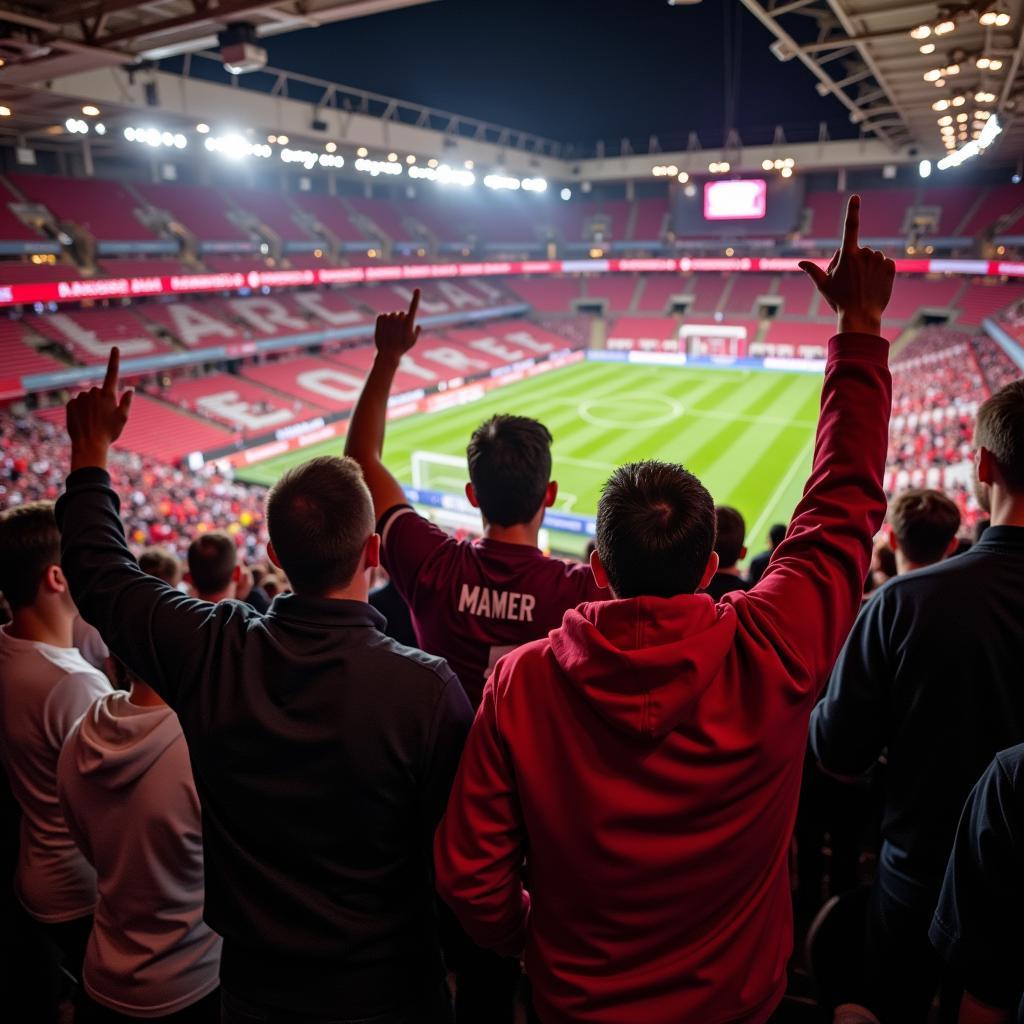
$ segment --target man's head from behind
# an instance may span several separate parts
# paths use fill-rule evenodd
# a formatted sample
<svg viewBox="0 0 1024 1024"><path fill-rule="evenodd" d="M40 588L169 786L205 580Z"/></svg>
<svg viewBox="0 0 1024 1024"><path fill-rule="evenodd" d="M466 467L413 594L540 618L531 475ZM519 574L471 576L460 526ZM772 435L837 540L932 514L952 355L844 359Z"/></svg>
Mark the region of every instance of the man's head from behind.
<svg viewBox="0 0 1024 1024"><path fill-rule="evenodd" d="M769 532L769 543L772 551L778 547L785 538L788 529L786 524L776 523L771 526Z"/></svg>
<svg viewBox="0 0 1024 1024"><path fill-rule="evenodd" d="M52 503L34 502L12 508L0 514L0 588L14 615L37 606L47 605L71 615L75 610L60 564L60 536Z"/></svg>
<svg viewBox="0 0 1024 1024"><path fill-rule="evenodd" d="M177 557L168 550L160 547L149 547L142 551L138 558L139 567L146 574L160 579L174 588L181 582L182 574L181 564Z"/></svg>
<svg viewBox="0 0 1024 1024"><path fill-rule="evenodd" d="M1020 506L1024 501L1024 378L1007 385L980 405L975 425L974 442L976 450L976 486L979 502L986 511L992 514L993 522L1001 521L1010 506Z"/></svg>
<svg viewBox="0 0 1024 1024"><path fill-rule="evenodd" d="M717 525L716 538L714 548L719 557L719 568L724 569L733 569L738 561L747 554L744 544L746 527L743 517L736 509L728 506L717 506L715 510Z"/></svg>
<svg viewBox="0 0 1024 1024"><path fill-rule="evenodd" d="M466 493L471 503L479 508L485 523L507 527L539 521L544 509L552 505L557 495L557 485L550 480L552 464L551 450L552 436L544 425L530 418L508 415L496 415L482 424L474 431L466 450L470 480Z"/></svg>
<svg viewBox="0 0 1024 1024"><path fill-rule="evenodd" d="M947 496L935 490L911 489L898 494L889 507L889 546L895 553L898 572L902 573L938 562L952 553L956 546L956 536L961 520L958 508Z"/></svg>
<svg viewBox="0 0 1024 1024"><path fill-rule="evenodd" d="M190 544L187 555L188 567L187 579L197 596L206 600L220 600L233 595L233 589L239 577L239 569L236 545L230 536L221 532L211 532L199 536Z"/></svg>
<svg viewBox="0 0 1024 1024"><path fill-rule="evenodd" d="M268 553L272 561L286 573L296 593L321 597L346 589L358 574L379 563L379 538L374 531L373 503L358 464L353 459L326 456L311 460L288 471L271 490L267 499L267 522L270 538Z"/></svg>
<svg viewBox="0 0 1024 1024"><path fill-rule="evenodd" d="M680 466L654 460L620 466L606 483L599 502L596 533L597 551L592 561L599 584L606 581L619 599L646 595L666 597L693 593L705 586L718 567L718 557L714 553L716 518L713 499L697 478Z"/></svg>

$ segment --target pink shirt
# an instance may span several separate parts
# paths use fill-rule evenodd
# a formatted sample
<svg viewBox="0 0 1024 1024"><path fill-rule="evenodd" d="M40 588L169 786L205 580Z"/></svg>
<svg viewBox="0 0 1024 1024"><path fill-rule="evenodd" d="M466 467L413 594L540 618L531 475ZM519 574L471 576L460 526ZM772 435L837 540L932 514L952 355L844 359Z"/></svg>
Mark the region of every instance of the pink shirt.
<svg viewBox="0 0 1024 1024"><path fill-rule="evenodd" d="M546 556L535 547L487 539L474 542L457 541L404 504L386 511L379 523L383 544L383 563L410 610L418 642L424 651L445 658L458 676L474 707L479 705L485 680L499 657L526 643L543 637L561 624L565 611L583 602L607 600L611 594L597 585L589 567Z"/></svg>

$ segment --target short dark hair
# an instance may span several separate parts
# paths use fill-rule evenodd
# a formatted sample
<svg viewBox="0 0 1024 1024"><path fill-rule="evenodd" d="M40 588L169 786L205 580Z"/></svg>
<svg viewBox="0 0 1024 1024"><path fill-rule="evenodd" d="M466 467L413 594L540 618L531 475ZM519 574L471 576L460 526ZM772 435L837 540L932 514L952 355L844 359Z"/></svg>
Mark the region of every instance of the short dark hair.
<svg viewBox="0 0 1024 1024"><path fill-rule="evenodd" d="M615 594L623 598L645 595L668 597L696 592L715 544L716 520L714 504L710 494L697 478L681 466L652 460L624 465L615 471L603 488L598 507L596 537L598 554Z"/></svg>
<svg viewBox="0 0 1024 1024"><path fill-rule="evenodd" d="M60 535L52 502L32 502L11 508L0 514L0 589L14 612L34 604L44 575L49 567L60 564Z"/></svg>
<svg viewBox="0 0 1024 1024"><path fill-rule="evenodd" d="M1008 488L1014 492L1024 491L1024 378L1007 385L983 402L978 411L974 436L975 446L989 451L997 463Z"/></svg>
<svg viewBox="0 0 1024 1024"><path fill-rule="evenodd" d="M923 565L939 561L946 553L960 526L961 516L956 504L945 495L935 490L923 489L908 489L899 494L891 503L889 511L889 521L899 547L911 562Z"/></svg>
<svg viewBox="0 0 1024 1024"><path fill-rule="evenodd" d="M181 580L182 570L181 564L178 558L165 548L159 547L150 547L143 550L138 557L139 568L148 575L158 578L175 588ZM206 591L211 593L215 591Z"/></svg>
<svg viewBox="0 0 1024 1024"><path fill-rule="evenodd" d="M720 568L733 568L741 556L746 532L745 522L738 510L729 506L717 506L715 510L717 527L714 549L719 556Z"/></svg>
<svg viewBox="0 0 1024 1024"><path fill-rule="evenodd" d="M776 523L771 526L769 532L769 537L770 543L773 549L779 545L785 538L788 528L786 524Z"/></svg>
<svg viewBox="0 0 1024 1024"><path fill-rule="evenodd" d="M225 590L230 584L237 562L237 550L234 540L225 533L216 531L203 534L191 542L187 554L187 558L192 587L200 595L213 595Z"/></svg>
<svg viewBox="0 0 1024 1024"><path fill-rule="evenodd" d="M374 531L373 503L358 463L347 457L322 456L288 470L269 492L266 505L268 531L275 553L296 592L320 597L333 588L346 586L356 574L367 541ZM269 593L270 583L268 578L263 582Z"/></svg>
<svg viewBox="0 0 1024 1024"><path fill-rule="evenodd" d="M487 522L506 527L530 522L542 505L551 476L552 462L551 452L552 436L544 425L532 418L510 415L496 415L481 424L473 433L467 448L469 476L477 497L483 517Z"/></svg>

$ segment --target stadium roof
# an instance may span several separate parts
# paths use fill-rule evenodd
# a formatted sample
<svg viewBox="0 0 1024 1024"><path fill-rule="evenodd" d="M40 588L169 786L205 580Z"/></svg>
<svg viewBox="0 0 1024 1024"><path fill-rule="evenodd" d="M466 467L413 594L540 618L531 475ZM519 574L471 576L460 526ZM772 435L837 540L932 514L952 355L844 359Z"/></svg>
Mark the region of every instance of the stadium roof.
<svg viewBox="0 0 1024 1024"><path fill-rule="evenodd" d="M901 2L897 0L739 0L777 37L773 50L781 60L800 59L816 77L818 92L834 94L850 111L851 120L894 146L915 143L932 147L940 140L938 119L947 115L934 105L964 95L963 111L972 125L974 109L996 113L1011 129L1000 144L1004 154L1024 151L1024 133L1019 122L1019 109L1024 100L1021 59L1024 40L1024 0L944 0L940 2ZM997 62L997 70L977 66L978 60ZM992 95L993 100L975 101L976 94ZM955 120L959 108L949 106L949 114ZM982 18L997 23L983 26Z"/></svg>
<svg viewBox="0 0 1024 1024"><path fill-rule="evenodd" d="M0 54L16 65L7 69L3 79L15 85L42 82L54 77L106 66L130 64L142 59L153 60L215 46L218 34L231 22L250 22L259 38L429 2L434 0L224 0L216 5L195 0L20 0L16 7L7 3L0 15L0 25L6 29L0 38Z"/></svg>

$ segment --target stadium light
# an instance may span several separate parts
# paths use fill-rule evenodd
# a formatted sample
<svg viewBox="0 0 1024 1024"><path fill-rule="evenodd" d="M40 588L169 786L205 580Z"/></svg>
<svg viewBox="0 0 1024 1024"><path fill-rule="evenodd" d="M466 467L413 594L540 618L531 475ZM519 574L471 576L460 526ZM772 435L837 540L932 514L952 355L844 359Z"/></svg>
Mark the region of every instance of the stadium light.
<svg viewBox="0 0 1024 1024"><path fill-rule="evenodd" d="M99 122L94 125L94 130L96 134L102 136L106 134L107 130L106 126L103 122Z"/></svg>
<svg viewBox="0 0 1024 1024"><path fill-rule="evenodd" d="M0 117L8 117L12 116L12 111L10 107L5 105L0 105Z"/></svg>
<svg viewBox="0 0 1024 1024"><path fill-rule="evenodd" d="M364 158L368 157L368 151L366 147L359 147L356 152L357 152L357 157Z"/></svg>
<svg viewBox="0 0 1024 1024"><path fill-rule="evenodd" d="M927 178L931 175L932 165L930 160L925 159L920 161L919 166L919 173L921 178Z"/></svg>
<svg viewBox="0 0 1024 1024"><path fill-rule="evenodd" d="M935 35L945 35L953 32L956 28L956 23L950 19L946 19L935 25L934 30Z"/></svg>
<svg viewBox="0 0 1024 1024"><path fill-rule="evenodd" d="M330 141L325 144L325 151L331 154L335 153L337 149L337 145L334 141Z"/></svg>
<svg viewBox="0 0 1024 1024"><path fill-rule="evenodd" d="M689 180L690 177L688 172L682 170L677 176L677 181L681 184L686 184Z"/></svg>
<svg viewBox="0 0 1024 1024"><path fill-rule="evenodd" d="M208 134L210 131L210 126L205 123L201 122L196 125L196 131L201 134Z"/></svg>
<svg viewBox="0 0 1024 1024"><path fill-rule="evenodd" d="M437 168L440 162L435 158L430 158L427 163L428 168Z"/></svg>
<svg viewBox="0 0 1024 1024"><path fill-rule="evenodd" d="M560 192L560 196L562 200L568 201L572 198L572 193L571 189L567 187L563 187Z"/></svg>
<svg viewBox="0 0 1024 1024"><path fill-rule="evenodd" d="M92 104L87 104L82 107L82 114L94 117L100 115L100 109L96 106Z"/></svg>
<svg viewBox="0 0 1024 1024"><path fill-rule="evenodd" d="M477 177L472 172L461 169L455 169L446 164L442 164L434 167L410 166L408 172L410 178L433 181L443 185L458 185L464 187L469 187L475 183Z"/></svg>
<svg viewBox="0 0 1024 1024"><path fill-rule="evenodd" d="M513 191L518 190L522 187L522 183L520 179L510 176L495 174L488 174L483 180L485 187L494 190L508 190Z"/></svg>
<svg viewBox="0 0 1024 1024"><path fill-rule="evenodd" d="M964 162L983 153L999 134L1002 130L998 117L993 116L985 124L978 137L967 143L959 149L951 152L937 163L938 170L943 170L958 166Z"/></svg>
<svg viewBox="0 0 1024 1024"><path fill-rule="evenodd" d="M929 55L935 52L937 46L933 43L929 42L921 45L919 49L920 53L925 55Z"/></svg>
<svg viewBox="0 0 1024 1024"><path fill-rule="evenodd" d="M154 127L126 127L123 131L123 136L127 141L150 146L152 149L161 147L183 149L187 148L187 139L184 134L167 131L162 131ZM98 133L103 134L97 125L96 129Z"/></svg>
<svg viewBox="0 0 1024 1024"><path fill-rule="evenodd" d="M81 119L69 118L65 122L65 129L72 134L87 134L89 131L89 125Z"/></svg>
<svg viewBox="0 0 1024 1024"><path fill-rule="evenodd" d="M237 133L230 133L223 136L210 136L206 138L204 145L208 152L215 153L228 159L235 160L250 156L261 158L270 158L272 154L271 147L266 143L253 144Z"/></svg>
<svg viewBox="0 0 1024 1024"><path fill-rule="evenodd" d="M910 30L910 37L916 40L927 39L932 33L932 29L930 25L922 24Z"/></svg>
<svg viewBox="0 0 1024 1024"><path fill-rule="evenodd" d="M397 162L398 156L396 152L392 152L388 154L387 159L390 162Z"/></svg>
<svg viewBox="0 0 1024 1024"><path fill-rule="evenodd" d="M414 165L417 161L417 156L410 154L406 158L406 163L409 165Z"/></svg>
<svg viewBox="0 0 1024 1024"><path fill-rule="evenodd" d="M392 175L401 175L403 172L403 167L400 163L383 161L372 160L364 158L360 158L355 161L354 166L355 170L375 177L381 174Z"/></svg>

